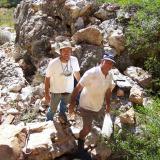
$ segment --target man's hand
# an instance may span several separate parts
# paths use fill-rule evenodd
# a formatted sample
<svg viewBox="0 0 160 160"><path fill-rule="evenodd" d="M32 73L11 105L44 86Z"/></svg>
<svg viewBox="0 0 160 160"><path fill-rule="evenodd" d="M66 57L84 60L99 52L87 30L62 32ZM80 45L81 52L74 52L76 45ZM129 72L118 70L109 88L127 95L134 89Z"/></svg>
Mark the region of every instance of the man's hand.
<svg viewBox="0 0 160 160"><path fill-rule="evenodd" d="M50 95L48 94L46 95L45 96L45 100L47 104L49 104L51 99Z"/></svg>

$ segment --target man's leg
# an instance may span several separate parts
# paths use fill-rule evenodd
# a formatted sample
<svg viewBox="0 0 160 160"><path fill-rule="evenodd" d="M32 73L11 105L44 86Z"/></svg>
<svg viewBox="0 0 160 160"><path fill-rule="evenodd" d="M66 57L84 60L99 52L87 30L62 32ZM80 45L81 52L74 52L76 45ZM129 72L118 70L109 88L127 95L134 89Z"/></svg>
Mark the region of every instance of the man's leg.
<svg viewBox="0 0 160 160"><path fill-rule="evenodd" d="M58 104L60 103L61 98L61 94L57 94L51 93L51 101L50 110L51 108L50 112L51 110L50 115L51 116L52 116L52 121L53 119L54 113L56 113ZM50 117L50 118L51 118L51 117Z"/></svg>
<svg viewBox="0 0 160 160"><path fill-rule="evenodd" d="M80 108L80 114L82 117L83 123L83 127L79 134L78 145L78 150L84 150L84 144L85 138L91 130L92 129L92 125L93 117L94 117L93 112L82 108Z"/></svg>
<svg viewBox="0 0 160 160"><path fill-rule="evenodd" d="M66 93L67 94L62 94L61 102L58 110L59 112L60 119L64 122L61 123L65 122L63 123L67 123L67 118L66 113L67 107L66 107L69 102L70 94Z"/></svg>

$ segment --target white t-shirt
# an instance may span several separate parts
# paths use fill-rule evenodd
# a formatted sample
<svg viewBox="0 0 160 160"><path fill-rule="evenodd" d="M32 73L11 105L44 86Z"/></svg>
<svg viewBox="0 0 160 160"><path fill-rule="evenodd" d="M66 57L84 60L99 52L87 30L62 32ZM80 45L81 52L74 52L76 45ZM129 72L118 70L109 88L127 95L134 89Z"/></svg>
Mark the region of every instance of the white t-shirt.
<svg viewBox="0 0 160 160"><path fill-rule="evenodd" d="M63 63L61 62L59 57L55 58L56 59L51 60L47 68L46 73L46 77L49 77L50 79L50 92L55 93L71 93L73 91L74 85L74 77L73 73L76 72L80 71L80 69L78 61L76 57L72 56L71 56L69 61L67 62L69 63ZM66 70L70 71L72 72L70 76L66 76L63 74L65 71Z"/></svg>
<svg viewBox="0 0 160 160"><path fill-rule="evenodd" d="M92 68L89 70L85 72L85 73L80 80L79 83L84 87L81 93L80 98L80 107L82 107L82 108L97 112L102 108L104 102L105 94L107 90L107 89L111 88L111 90L113 89L115 85L112 76L110 72L105 78L105 76L102 72L100 66L98 66L93 68Z"/></svg>

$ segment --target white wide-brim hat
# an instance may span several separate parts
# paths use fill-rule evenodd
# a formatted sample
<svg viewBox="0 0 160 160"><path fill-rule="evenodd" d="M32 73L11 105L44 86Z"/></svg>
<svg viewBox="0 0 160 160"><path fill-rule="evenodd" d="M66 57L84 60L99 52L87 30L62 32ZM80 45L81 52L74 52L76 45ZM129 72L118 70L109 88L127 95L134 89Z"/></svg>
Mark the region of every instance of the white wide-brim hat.
<svg viewBox="0 0 160 160"><path fill-rule="evenodd" d="M62 42L57 42L55 46L55 53L56 51L59 55L60 54L60 50L64 48L71 48L72 50L72 47L70 41L64 41Z"/></svg>

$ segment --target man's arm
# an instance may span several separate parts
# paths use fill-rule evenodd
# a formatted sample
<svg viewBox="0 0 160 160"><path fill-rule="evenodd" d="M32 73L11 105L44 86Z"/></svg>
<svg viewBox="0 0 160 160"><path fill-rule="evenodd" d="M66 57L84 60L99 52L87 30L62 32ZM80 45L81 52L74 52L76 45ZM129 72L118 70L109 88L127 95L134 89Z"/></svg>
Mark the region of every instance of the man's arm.
<svg viewBox="0 0 160 160"><path fill-rule="evenodd" d="M45 77L45 99L47 104L50 103L50 78L49 77Z"/></svg>
<svg viewBox="0 0 160 160"><path fill-rule="evenodd" d="M78 72L74 72L74 76L77 81L78 83L80 79L80 75L79 70Z"/></svg>
<svg viewBox="0 0 160 160"><path fill-rule="evenodd" d="M71 95L70 103L69 106L68 110L71 115L74 111L74 109L76 102L76 98L78 94L83 88L83 87L79 82L76 87L74 89Z"/></svg>
<svg viewBox="0 0 160 160"><path fill-rule="evenodd" d="M105 97L106 101L106 112L109 113L110 111L110 99L112 94L112 90L109 88L106 92L105 96L107 97Z"/></svg>

